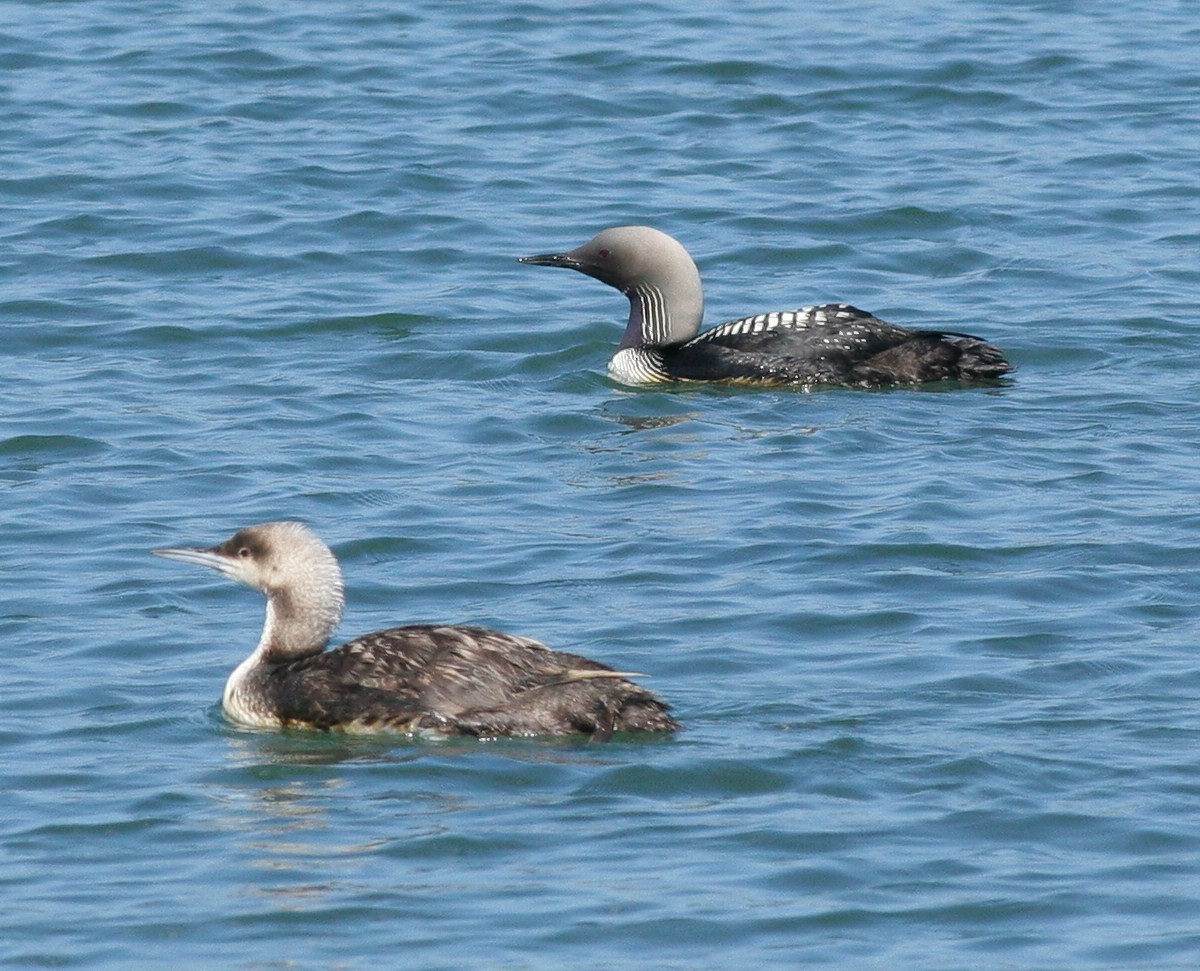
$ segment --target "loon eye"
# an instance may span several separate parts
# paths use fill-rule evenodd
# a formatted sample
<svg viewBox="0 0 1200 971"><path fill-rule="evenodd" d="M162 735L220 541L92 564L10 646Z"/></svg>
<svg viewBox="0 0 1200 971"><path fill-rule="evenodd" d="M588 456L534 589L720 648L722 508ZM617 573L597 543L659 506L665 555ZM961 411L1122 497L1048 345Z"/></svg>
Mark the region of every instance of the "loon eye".
<svg viewBox="0 0 1200 971"><path fill-rule="evenodd" d="M237 552L238 557L242 559L249 559L252 555L252 550L248 547L240 547Z"/></svg>
<svg viewBox="0 0 1200 971"><path fill-rule="evenodd" d="M605 260L609 259L610 255L610 250L606 249L601 249L598 254L601 259Z"/></svg>

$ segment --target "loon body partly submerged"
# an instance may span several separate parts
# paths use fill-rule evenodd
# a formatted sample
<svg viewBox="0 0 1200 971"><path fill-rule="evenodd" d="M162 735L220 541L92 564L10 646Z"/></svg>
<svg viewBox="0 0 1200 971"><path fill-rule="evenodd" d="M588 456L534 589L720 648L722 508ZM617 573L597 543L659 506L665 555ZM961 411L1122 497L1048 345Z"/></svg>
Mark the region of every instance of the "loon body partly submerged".
<svg viewBox="0 0 1200 971"><path fill-rule="evenodd" d="M984 381L1001 377L1012 369L998 348L976 337L959 333L904 329L847 304L830 304L756 315L729 321L700 334L704 299L699 271L685 248L676 239L650 227L628 226L609 228L570 252L522 257L519 262L574 269L620 290L630 299L630 316L618 350L609 363L611 378L634 386L676 381L695 381L814 386L880 387L942 381Z"/></svg>
<svg viewBox="0 0 1200 971"><path fill-rule="evenodd" d="M153 551L167 558L208 566L263 593L267 597L266 620L257 648L229 677L223 695L223 709L232 721L249 727L478 736L583 734L602 741L626 731L671 732L679 727L662 701L628 679L637 675L617 671L583 657L555 651L534 640L470 626L404 626L368 634L326 652L325 648L342 615L344 600L341 570L331 550L302 524L281 521L244 528L223 544L210 548L172 548Z"/></svg>

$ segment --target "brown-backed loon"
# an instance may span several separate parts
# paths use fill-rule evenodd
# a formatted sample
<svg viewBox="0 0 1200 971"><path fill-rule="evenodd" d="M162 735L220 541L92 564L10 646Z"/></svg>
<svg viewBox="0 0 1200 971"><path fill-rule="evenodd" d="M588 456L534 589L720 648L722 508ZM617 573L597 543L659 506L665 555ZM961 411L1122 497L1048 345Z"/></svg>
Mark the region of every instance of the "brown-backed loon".
<svg viewBox="0 0 1200 971"><path fill-rule="evenodd" d="M639 676L617 671L581 656L554 651L535 640L470 626L403 626L368 634L330 650L324 650L343 613L344 598L341 568L329 547L299 522L273 522L244 528L222 544L209 548L179 547L152 551L159 556L212 568L263 593L267 599L265 624L257 647L227 678L222 707L231 721L253 728L305 728L350 732L396 732L438 736L581 735L605 741L618 732L672 732L679 727L666 704L628 678Z"/></svg>
<svg viewBox="0 0 1200 971"><path fill-rule="evenodd" d="M607 371L614 380L630 385L693 381L812 386L879 387L941 381L988 381L1013 370L998 348L976 337L953 332L903 329L847 304L829 304L738 318L699 334L704 302L699 270L687 250L675 238L650 227L624 226L606 229L582 246L564 253L522 257L518 262L574 269L618 289L628 297L631 306L628 325Z"/></svg>

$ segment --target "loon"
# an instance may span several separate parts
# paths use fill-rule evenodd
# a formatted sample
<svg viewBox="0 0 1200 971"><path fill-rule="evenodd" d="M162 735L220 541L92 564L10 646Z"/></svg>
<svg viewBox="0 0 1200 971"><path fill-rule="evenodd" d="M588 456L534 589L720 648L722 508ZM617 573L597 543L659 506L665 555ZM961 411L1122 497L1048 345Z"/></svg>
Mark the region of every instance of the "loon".
<svg viewBox="0 0 1200 971"><path fill-rule="evenodd" d="M847 304L827 304L734 319L699 334L704 302L699 270L686 249L673 237L647 226L623 226L606 229L582 246L568 252L520 257L520 263L574 269L624 292L631 306L628 324L607 372L617 382L634 386L673 382L724 382L744 384L817 386L822 385L869 388L941 381L984 381L1002 376L1013 368L998 348L974 336L951 332L903 329Z"/></svg>
<svg viewBox="0 0 1200 971"><path fill-rule="evenodd" d="M257 648L230 674L223 693L223 710L234 723L250 728L303 728L354 733L393 732L433 736L582 735L604 742L617 732L672 732L679 728L665 703L628 679L639 675L618 671L581 656L555 651L535 640L475 627L422 625L397 627L361 636L332 650L324 650L342 616L344 601L342 573L333 552L306 526L296 522L272 522L244 528L224 543L210 548L180 547L153 550L158 556L209 567L266 595L266 621Z"/></svg>

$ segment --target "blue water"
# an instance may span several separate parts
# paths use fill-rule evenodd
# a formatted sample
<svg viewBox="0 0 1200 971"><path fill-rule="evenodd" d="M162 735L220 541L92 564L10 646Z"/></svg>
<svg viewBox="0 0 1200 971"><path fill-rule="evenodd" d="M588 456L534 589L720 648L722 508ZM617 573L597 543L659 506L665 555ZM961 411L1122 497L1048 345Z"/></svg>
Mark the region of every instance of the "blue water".
<svg viewBox="0 0 1200 971"><path fill-rule="evenodd" d="M0 959L11 968L656 968L1193 969L1200 963L1200 662L1197 658L1200 220L1200 28L1187 2L593 3L281 3L9 2L0 7L0 481L3 485L3 713L0 723ZM644 673L687 726L680 737L599 745L543 740L431 743L240 732L224 722L217 703L225 676L256 642L263 602L254 592L146 554L155 546L217 542L242 525L302 518L335 547L348 579L346 637L405 621L486 623ZM1019 370L1000 388L884 392L629 391L604 377L627 307L619 294L583 277L518 265L515 256L575 246L608 224L650 223L682 239L704 272L710 320L844 299L899 324L976 332L1002 346Z"/></svg>

